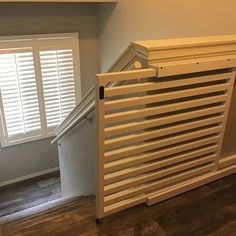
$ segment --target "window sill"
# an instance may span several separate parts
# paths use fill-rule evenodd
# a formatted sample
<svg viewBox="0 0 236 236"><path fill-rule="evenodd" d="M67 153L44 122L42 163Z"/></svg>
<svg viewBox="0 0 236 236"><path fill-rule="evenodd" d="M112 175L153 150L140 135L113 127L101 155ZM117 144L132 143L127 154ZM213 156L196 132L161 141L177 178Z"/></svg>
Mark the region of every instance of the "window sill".
<svg viewBox="0 0 236 236"><path fill-rule="evenodd" d="M55 137L55 134L51 133L52 134L49 134L45 136L41 137L43 136L37 136L23 139L17 140L7 143L3 143L1 144L1 148L5 148L21 144L26 144L32 142L41 140L49 138L51 138Z"/></svg>

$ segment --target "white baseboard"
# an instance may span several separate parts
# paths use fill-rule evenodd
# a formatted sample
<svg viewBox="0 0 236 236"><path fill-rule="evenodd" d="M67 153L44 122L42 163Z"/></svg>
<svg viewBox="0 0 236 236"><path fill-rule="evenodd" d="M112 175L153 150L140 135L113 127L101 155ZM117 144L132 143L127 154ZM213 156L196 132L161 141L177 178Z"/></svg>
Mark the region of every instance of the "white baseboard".
<svg viewBox="0 0 236 236"><path fill-rule="evenodd" d="M59 170L59 167L55 167L50 169L49 169L35 173L24 176L9 180L2 182L0 182L0 187L1 187L15 183L30 179L36 177L51 173Z"/></svg>

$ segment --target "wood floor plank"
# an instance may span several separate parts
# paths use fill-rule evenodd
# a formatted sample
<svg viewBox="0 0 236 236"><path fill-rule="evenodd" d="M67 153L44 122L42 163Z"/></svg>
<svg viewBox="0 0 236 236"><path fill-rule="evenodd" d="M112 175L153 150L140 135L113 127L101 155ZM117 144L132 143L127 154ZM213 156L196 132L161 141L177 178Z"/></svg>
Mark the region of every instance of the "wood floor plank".
<svg viewBox="0 0 236 236"><path fill-rule="evenodd" d="M101 224L96 225L95 220L95 200L93 196L83 197L79 197L42 212L11 222L2 225L3 236L104 236L143 236L147 235L160 236L206 236L231 236L236 235L236 174L235 174L219 180L164 201L149 207L142 204L115 214L107 217L103 219Z"/></svg>
<svg viewBox="0 0 236 236"><path fill-rule="evenodd" d="M7 186L1 187L0 190L0 217L1 217L39 205L62 197L61 192L61 188L60 177L58 172L47 175L29 180L24 181Z"/></svg>

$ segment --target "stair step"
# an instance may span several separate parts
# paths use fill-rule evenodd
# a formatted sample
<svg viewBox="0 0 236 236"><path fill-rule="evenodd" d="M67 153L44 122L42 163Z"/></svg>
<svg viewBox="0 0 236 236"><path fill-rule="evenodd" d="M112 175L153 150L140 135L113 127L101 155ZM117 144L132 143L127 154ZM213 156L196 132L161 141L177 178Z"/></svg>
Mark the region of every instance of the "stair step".
<svg viewBox="0 0 236 236"><path fill-rule="evenodd" d="M0 217L0 224L4 224L8 223L25 218L29 217L33 215L47 211L49 211L54 208L59 207L70 202L76 201L81 198L82 198L81 196L77 196L75 197L61 198L49 201L50 202L43 203L36 206L31 207L27 209L23 210L7 215Z"/></svg>

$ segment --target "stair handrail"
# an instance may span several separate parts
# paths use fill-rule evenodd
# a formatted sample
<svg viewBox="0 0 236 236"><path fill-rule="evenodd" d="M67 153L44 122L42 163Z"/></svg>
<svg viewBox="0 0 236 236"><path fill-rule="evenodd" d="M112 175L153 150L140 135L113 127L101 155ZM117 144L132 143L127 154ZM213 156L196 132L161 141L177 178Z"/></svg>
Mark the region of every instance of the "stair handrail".
<svg viewBox="0 0 236 236"><path fill-rule="evenodd" d="M57 143L62 137L66 135L83 120L91 113L95 110L95 88L94 86L90 88L90 89L82 99L79 104L76 105L76 106L63 122L55 129L56 137L50 142L53 144Z"/></svg>
<svg viewBox="0 0 236 236"><path fill-rule="evenodd" d="M89 115L94 111L95 111L95 103L96 105L95 98L95 86L92 86L82 99L79 104L76 105L76 106L63 122L55 129L56 136L51 142L52 144L56 144L63 137L71 132L81 121L86 119L89 120L87 117ZM130 70L135 69L141 69L142 65L139 61L135 61L128 69ZM111 87L115 86L116 83L112 83L107 86L107 87Z"/></svg>

